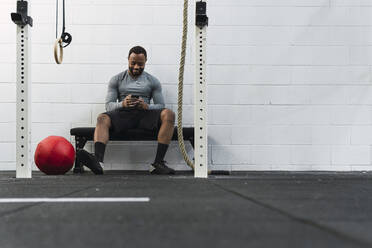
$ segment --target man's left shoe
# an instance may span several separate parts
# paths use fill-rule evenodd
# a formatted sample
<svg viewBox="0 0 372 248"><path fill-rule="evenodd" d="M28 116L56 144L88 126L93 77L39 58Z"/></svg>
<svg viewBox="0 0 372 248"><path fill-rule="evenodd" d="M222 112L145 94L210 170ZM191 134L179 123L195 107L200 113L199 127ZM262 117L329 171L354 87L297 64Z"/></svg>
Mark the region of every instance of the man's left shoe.
<svg viewBox="0 0 372 248"><path fill-rule="evenodd" d="M175 170L171 168L170 168L166 165L166 161L162 161L160 162L155 162L152 164L151 165L150 174L165 175L173 175L175 174Z"/></svg>

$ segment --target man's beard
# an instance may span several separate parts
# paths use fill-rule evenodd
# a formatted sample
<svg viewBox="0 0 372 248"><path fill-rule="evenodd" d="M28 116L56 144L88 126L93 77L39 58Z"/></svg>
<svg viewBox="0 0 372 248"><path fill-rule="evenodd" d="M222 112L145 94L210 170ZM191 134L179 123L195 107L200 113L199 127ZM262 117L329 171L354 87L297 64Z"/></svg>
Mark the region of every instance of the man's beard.
<svg viewBox="0 0 372 248"><path fill-rule="evenodd" d="M137 76L141 75L144 70L144 68L140 68L138 71L137 70L135 74L134 69L133 67L129 67L129 70L133 76Z"/></svg>

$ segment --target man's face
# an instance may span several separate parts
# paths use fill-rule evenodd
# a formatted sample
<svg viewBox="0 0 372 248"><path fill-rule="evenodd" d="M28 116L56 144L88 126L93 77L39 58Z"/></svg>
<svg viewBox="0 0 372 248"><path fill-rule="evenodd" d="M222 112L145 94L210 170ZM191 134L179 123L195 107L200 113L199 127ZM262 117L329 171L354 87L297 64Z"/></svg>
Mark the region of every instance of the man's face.
<svg viewBox="0 0 372 248"><path fill-rule="evenodd" d="M146 59L144 54L139 54L131 53L128 60L128 64L130 73L135 77L139 76L143 72L145 67Z"/></svg>

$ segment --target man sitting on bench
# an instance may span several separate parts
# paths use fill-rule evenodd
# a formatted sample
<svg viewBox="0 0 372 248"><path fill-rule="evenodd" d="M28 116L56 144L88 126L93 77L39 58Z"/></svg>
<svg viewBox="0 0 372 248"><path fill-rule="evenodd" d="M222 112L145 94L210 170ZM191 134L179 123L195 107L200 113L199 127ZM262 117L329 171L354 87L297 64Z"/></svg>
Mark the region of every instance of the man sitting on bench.
<svg viewBox="0 0 372 248"><path fill-rule="evenodd" d="M130 49L128 56L128 69L112 77L109 83L105 104L106 112L98 115L94 136L94 155L82 149L77 151L77 156L80 162L92 170L96 174L103 174L103 162L105 149L109 139L109 131L120 133L124 132L128 129L139 128L158 132L158 143L156 156L150 170L151 174L175 174L174 170L166 166L164 159L166 153L172 137L174 129L175 115L173 111L164 107L164 99L162 93L161 85L158 79L144 71L147 55L146 51L143 47L137 46ZM149 104L152 97L154 104Z"/></svg>

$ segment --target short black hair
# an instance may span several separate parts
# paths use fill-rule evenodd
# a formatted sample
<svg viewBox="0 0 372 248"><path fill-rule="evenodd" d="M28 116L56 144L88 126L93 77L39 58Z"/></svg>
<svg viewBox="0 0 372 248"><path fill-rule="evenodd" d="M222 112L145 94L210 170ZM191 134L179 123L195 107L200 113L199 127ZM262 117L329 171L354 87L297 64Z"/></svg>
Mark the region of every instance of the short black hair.
<svg viewBox="0 0 372 248"><path fill-rule="evenodd" d="M143 47L139 46L134 46L136 47L132 47L130 50L128 56L128 60L129 58L132 53L139 54L144 54L144 55L147 61L147 53L145 49Z"/></svg>

